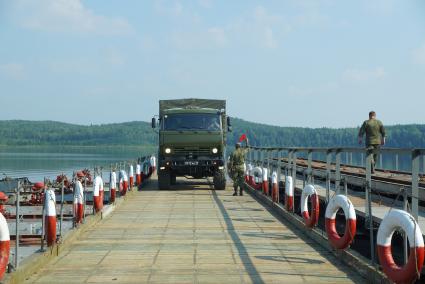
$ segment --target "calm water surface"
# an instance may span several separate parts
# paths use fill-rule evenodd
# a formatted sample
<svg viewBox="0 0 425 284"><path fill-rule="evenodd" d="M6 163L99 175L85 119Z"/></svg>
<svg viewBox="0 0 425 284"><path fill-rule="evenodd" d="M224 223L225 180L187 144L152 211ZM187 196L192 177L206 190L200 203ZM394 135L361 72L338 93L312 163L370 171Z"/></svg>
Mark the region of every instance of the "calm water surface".
<svg viewBox="0 0 425 284"><path fill-rule="evenodd" d="M66 174L70 178L73 172L81 169L88 168L92 171L95 166L104 166L103 176L108 180L110 165L124 161L135 160L139 157L154 153L154 149L130 147L111 147L107 148L89 147L72 147L68 148L52 147L30 148L26 147L22 148L16 147L2 147L0 150L0 180L6 176L14 178L17 177L28 177L31 182L42 181L44 177L51 179L62 173Z"/></svg>

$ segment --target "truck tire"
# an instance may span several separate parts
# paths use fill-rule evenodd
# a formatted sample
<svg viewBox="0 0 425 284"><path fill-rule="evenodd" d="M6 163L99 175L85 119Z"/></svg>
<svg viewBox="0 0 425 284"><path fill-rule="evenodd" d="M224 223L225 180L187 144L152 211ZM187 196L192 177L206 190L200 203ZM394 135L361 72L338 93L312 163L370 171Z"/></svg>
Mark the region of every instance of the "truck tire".
<svg viewBox="0 0 425 284"><path fill-rule="evenodd" d="M171 173L170 178L170 183L171 185L175 185L176 183L176 174L175 173Z"/></svg>
<svg viewBox="0 0 425 284"><path fill-rule="evenodd" d="M224 190L226 187L226 182L225 175L223 171L216 171L213 177L214 189L217 190Z"/></svg>
<svg viewBox="0 0 425 284"><path fill-rule="evenodd" d="M170 188L171 178L170 173L171 172L162 170L163 171L159 171L158 176L158 188L161 190L167 190Z"/></svg>

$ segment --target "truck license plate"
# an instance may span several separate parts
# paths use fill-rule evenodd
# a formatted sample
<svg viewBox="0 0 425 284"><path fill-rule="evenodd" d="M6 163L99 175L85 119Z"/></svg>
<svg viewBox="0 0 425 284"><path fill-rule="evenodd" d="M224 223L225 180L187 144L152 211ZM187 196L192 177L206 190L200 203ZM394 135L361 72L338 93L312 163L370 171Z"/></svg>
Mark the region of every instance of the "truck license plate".
<svg viewBox="0 0 425 284"><path fill-rule="evenodd" d="M185 161L184 165L185 163L185 165L194 166L198 165L198 161Z"/></svg>

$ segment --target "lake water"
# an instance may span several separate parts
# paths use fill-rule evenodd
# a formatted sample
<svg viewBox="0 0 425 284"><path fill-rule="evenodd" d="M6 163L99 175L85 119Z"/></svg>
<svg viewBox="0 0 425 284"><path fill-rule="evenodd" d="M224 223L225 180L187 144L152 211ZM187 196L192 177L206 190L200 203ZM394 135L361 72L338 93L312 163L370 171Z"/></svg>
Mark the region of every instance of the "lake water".
<svg viewBox="0 0 425 284"><path fill-rule="evenodd" d="M58 175L63 173L71 178L73 172L86 168L90 169L93 173L93 167L104 167L103 175L107 180L109 177L110 165L125 161L135 160L139 157L155 153L155 148L133 147L114 147L109 147L0 147L0 180L6 176L14 178L21 177L28 177L31 182L41 181L45 178L54 179Z"/></svg>

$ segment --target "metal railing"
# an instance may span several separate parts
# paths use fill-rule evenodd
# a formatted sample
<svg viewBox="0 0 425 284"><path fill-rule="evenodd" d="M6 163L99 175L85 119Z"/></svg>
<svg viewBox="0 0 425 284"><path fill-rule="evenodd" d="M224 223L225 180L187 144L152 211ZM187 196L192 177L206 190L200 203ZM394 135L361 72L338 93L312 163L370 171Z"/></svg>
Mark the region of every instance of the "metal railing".
<svg viewBox="0 0 425 284"><path fill-rule="evenodd" d="M31 190L33 184L24 184L18 180L16 187L13 190L16 200L12 203L6 204L9 206L14 206L16 219L15 224L15 247L13 261L11 257L10 259L8 271L10 272L18 268L19 264L20 250L21 228L20 224L23 219L23 214L21 202L22 197L26 195L31 195L35 193ZM58 225L59 229L56 238L58 244L62 241L63 227L64 222L68 221L72 221L72 228L76 228L75 220L76 214L73 205L72 213L72 217L66 218L64 215L64 205L68 203L73 204L75 190L73 189L72 201L65 201L65 187L64 180L59 183L52 182L48 179L44 178L44 191L48 189L56 189L59 193L60 199L55 203L60 205L60 211L55 215L59 216ZM112 172L112 169L128 171L129 165L134 163L137 161L125 161L114 164L97 166L94 167L94 173L97 175L103 176L103 170L109 168ZM41 205L42 205L41 220L41 226L39 235L40 239L40 248L39 252L44 252L46 240L45 231L45 215L46 197ZM87 204L86 196L88 192L88 186L86 177L83 182L84 196L84 208ZM140 157L140 162L142 169L146 169L145 164L149 163L149 157ZM85 222L86 216L86 210L84 209L83 212L83 223ZM76 172L73 173L73 181L75 181ZM59 195L56 192L55 195Z"/></svg>
<svg viewBox="0 0 425 284"><path fill-rule="evenodd" d="M372 153L366 154L365 148L346 148L342 147L334 148L277 147L249 147L247 162L260 167L267 168L269 173L276 171L278 176L278 182L282 180L282 173L291 177L296 188L297 175L302 175L303 184L308 183L314 184L315 178L324 179L326 192L325 203L329 203L332 186L335 194L343 194L348 195L348 181L351 177L349 173L341 174L342 167L364 168L364 174L355 175L357 180L362 180L361 184L364 189L365 221L367 220L369 229L370 241L371 264L376 265L373 218L372 193L377 193L376 188L377 181L372 176L372 169L371 164L373 157ZM399 190L396 198L390 206L394 206L400 197L404 198L402 208L406 210L410 209L412 215L418 222L419 212L419 193L420 178L425 176L425 149L413 149L381 148L376 168L383 173L400 174L410 177L410 184L399 185ZM407 262L408 249L407 244L407 237L404 237L404 261ZM327 165L324 167L313 167L313 162L319 162ZM398 172L401 167L405 172ZM403 160L403 167L399 164ZM422 170L420 161L422 158Z"/></svg>

